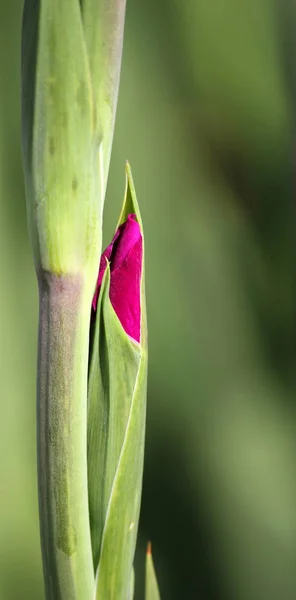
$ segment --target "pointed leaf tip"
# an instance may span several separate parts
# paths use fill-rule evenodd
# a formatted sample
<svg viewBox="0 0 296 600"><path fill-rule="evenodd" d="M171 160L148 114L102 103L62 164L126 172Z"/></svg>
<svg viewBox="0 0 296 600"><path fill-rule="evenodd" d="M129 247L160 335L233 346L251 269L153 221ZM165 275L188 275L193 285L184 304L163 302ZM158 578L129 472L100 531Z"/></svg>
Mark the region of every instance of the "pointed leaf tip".
<svg viewBox="0 0 296 600"><path fill-rule="evenodd" d="M151 542L149 541L147 545L146 556L146 570L145 593L145 600L161 600L153 561L152 554Z"/></svg>
<svg viewBox="0 0 296 600"><path fill-rule="evenodd" d="M116 229L126 220L129 214L135 214L143 235L143 228L142 221L138 204L130 165L127 160L125 165L126 179L126 183L124 199L118 223Z"/></svg>

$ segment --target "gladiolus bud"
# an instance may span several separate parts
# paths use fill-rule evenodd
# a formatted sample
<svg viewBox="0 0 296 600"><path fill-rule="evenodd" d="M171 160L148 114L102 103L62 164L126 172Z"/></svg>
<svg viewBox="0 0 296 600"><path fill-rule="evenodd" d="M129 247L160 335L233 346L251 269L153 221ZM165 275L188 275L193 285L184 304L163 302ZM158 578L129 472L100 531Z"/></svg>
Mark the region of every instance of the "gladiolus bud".
<svg viewBox="0 0 296 600"><path fill-rule="evenodd" d="M107 259L110 263L110 301L126 333L137 342L140 342L140 325L141 321L140 308L140 286L142 266L142 238L140 226L136 219L136 215L131 214L123 224L118 229L111 243L104 252L101 259L97 288L93 302L93 307L96 311L97 300L107 265Z"/></svg>
<svg viewBox="0 0 296 600"><path fill-rule="evenodd" d="M93 304L95 324L89 379L88 414L88 453L90 514L94 563L96 573L96 599L107 598L111 600L126 600L131 586L133 562L138 524L142 482L146 406L147 344L144 278L144 249L142 224L129 168L127 166L127 188L121 218L113 240L102 256L97 289Z"/></svg>

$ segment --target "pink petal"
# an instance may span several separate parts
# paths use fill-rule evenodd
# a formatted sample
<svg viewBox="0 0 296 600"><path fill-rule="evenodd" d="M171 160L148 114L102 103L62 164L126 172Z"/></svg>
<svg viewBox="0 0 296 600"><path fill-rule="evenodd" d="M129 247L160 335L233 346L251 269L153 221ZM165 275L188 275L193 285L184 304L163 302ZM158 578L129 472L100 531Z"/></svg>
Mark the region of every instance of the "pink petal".
<svg viewBox="0 0 296 600"><path fill-rule="evenodd" d="M140 295L140 287L142 267L142 237L139 225L134 214L130 214L125 222L117 230L111 243L103 253L101 258L96 291L93 300L93 309L96 310L98 297L103 277L106 267L106 258L110 263L110 299L113 307L126 333L138 342L140 342L140 324L141 318Z"/></svg>

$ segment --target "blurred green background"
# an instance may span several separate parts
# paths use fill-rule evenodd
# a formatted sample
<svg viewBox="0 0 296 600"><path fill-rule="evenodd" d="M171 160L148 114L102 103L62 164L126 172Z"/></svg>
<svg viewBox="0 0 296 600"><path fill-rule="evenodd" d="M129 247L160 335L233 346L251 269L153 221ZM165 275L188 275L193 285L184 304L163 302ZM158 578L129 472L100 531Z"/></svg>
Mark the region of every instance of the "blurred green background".
<svg viewBox="0 0 296 600"><path fill-rule="evenodd" d="M295 176L296 10L292 0L173 0L128 0L125 44L117 123L105 215L105 243L111 237L123 196L125 158L131 162L146 231L147 281L150 355L147 437L142 513L136 563L137 579L136 600L141 600L146 540L151 540L163 600L296 600L296 416L295 412L296 372L296 180ZM20 145L20 40L22 1L0 2L0 258L1 280L0 309L0 368L1 386L0 441L0 600L43 599L43 590L38 527L35 444L35 376L37 324L37 288L27 233Z"/></svg>

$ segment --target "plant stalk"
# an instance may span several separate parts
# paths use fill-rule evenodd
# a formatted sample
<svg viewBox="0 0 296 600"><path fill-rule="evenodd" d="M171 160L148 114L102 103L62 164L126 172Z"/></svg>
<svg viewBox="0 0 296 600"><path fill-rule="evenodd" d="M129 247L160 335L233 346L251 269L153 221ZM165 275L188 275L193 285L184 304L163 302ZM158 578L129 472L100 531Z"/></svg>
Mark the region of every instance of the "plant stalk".
<svg viewBox="0 0 296 600"><path fill-rule="evenodd" d="M46 600L92 600L94 591L94 575L89 521L87 473L87 381L89 334L89 324L91 300L85 292L82 275L65 275L59 276L42 271L38 274L40 307L39 312L39 331L37 409L38 483L41 542L46 596Z"/></svg>

